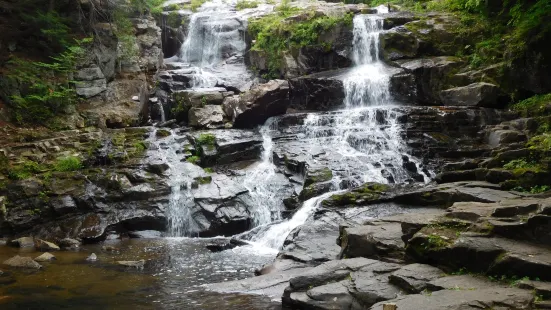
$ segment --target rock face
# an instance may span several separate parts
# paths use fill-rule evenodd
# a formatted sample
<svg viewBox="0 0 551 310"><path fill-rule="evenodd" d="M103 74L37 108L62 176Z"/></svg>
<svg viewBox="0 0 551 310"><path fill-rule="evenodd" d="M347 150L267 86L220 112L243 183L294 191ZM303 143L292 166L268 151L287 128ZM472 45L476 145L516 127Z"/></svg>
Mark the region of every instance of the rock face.
<svg viewBox="0 0 551 310"><path fill-rule="evenodd" d="M224 101L224 112L232 119L235 128L248 128L263 124L269 117L280 115L285 113L289 104L289 85L287 81L281 80L273 80L267 83L259 85L244 93L230 97L227 97Z"/></svg>
<svg viewBox="0 0 551 310"><path fill-rule="evenodd" d="M346 68L340 70L336 70L318 73L289 80L290 94L290 108L301 110L312 110L323 111L335 109L343 105L343 101L345 96L344 91L343 81L348 71Z"/></svg>
<svg viewBox="0 0 551 310"><path fill-rule="evenodd" d="M221 106L217 105L205 105L204 107L198 108L190 108L188 117L190 126L200 128L214 128L219 127L223 125L225 115L223 110Z"/></svg>
<svg viewBox="0 0 551 310"><path fill-rule="evenodd" d="M493 108L503 108L508 102L500 92L499 88L494 84L480 82L482 83L474 83L467 86L454 88L442 91L440 95L442 100L443 105L454 106L473 106Z"/></svg>

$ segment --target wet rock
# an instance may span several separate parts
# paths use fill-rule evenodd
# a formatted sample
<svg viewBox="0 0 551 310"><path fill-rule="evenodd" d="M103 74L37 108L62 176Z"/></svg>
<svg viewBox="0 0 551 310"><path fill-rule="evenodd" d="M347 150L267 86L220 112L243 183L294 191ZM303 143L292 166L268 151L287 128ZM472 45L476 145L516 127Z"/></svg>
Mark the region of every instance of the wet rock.
<svg viewBox="0 0 551 310"><path fill-rule="evenodd" d="M35 239L34 241L34 245L37 250L42 251L59 251L60 249L60 247L54 243L39 239Z"/></svg>
<svg viewBox="0 0 551 310"><path fill-rule="evenodd" d="M348 70L342 69L314 74L289 80L291 108L299 110L311 110L324 111L334 109L342 105L345 96L344 91L343 80Z"/></svg>
<svg viewBox="0 0 551 310"><path fill-rule="evenodd" d="M141 259L143 260L135 261L117 261L117 264L122 266L132 268L139 269L143 269L145 265L145 260Z"/></svg>
<svg viewBox="0 0 551 310"><path fill-rule="evenodd" d="M11 267L19 268L34 269L38 269L42 268L42 266L29 257L22 257L17 255L3 262L4 265L7 265Z"/></svg>
<svg viewBox="0 0 551 310"><path fill-rule="evenodd" d="M368 182L359 187L353 189L343 193L337 194L331 196L327 199L322 202L323 206L328 208L333 207L340 207L350 205L363 205L377 202L383 197L385 193L391 189L388 185L378 183Z"/></svg>
<svg viewBox="0 0 551 310"><path fill-rule="evenodd" d="M398 27L382 33L381 32L380 38L381 42L381 46L385 60L390 61L401 59L413 58L417 56L419 52L419 46L420 44L415 36L404 27Z"/></svg>
<svg viewBox="0 0 551 310"><path fill-rule="evenodd" d="M5 285L9 285L15 283L16 281L15 277L11 274L11 273L0 270L0 286Z"/></svg>
<svg viewBox="0 0 551 310"><path fill-rule="evenodd" d="M433 266L421 264L410 264L412 265L407 265L392 273L389 277L389 282L410 293L419 293L427 288L427 283L435 279L445 276L445 273L441 270Z"/></svg>
<svg viewBox="0 0 551 310"><path fill-rule="evenodd" d="M15 239L10 241L10 245L22 248L25 248L34 247L34 239L31 237L20 237L22 238Z"/></svg>
<svg viewBox="0 0 551 310"><path fill-rule="evenodd" d="M81 243L79 240L68 238L64 238L59 241L59 244L62 249L65 249L72 250L80 248Z"/></svg>
<svg viewBox="0 0 551 310"><path fill-rule="evenodd" d="M227 250L232 249L238 246L237 244L229 242L226 240L220 240L215 242L214 242L207 245L206 246L207 249L212 252L219 252Z"/></svg>
<svg viewBox="0 0 551 310"><path fill-rule="evenodd" d="M191 108L188 115L189 125L193 127L200 128L217 128L223 126L225 114L221 106L217 105L207 105L201 108Z"/></svg>
<svg viewBox="0 0 551 310"><path fill-rule="evenodd" d="M53 203L53 207L55 211L57 214L62 215L72 213L77 211L78 210L76 204L74 200L71 196L67 195L63 196L58 199Z"/></svg>
<svg viewBox="0 0 551 310"><path fill-rule="evenodd" d="M319 196L330 191L335 190L335 186L333 182L328 181L326 182L314 183L310 185L303 188L298 197L300 201L305 201L311 198Z"/></svg>
<svg viewBox="0 0 551 310"><path fill-rule="evenodd" d="M443 105L450 106L472 106L494 108L503 108L508 102L497 86L489 83L479 82L480 83L475 83L462 87L457 87L445 90L440 93L440 95Z"/></svg>
<svg viewBox="0 0 551 310"><path fill-rule="evenodd" d="M499 129L497 130L493 130L488 133L487 140L488 144L492 147L499 147L504 146L511 143L520 142L524 142L528 139L525 134L521 132L516 130Z"/></svg>
<svg viewBox="0 0 551 310"><path fill-rule="evenodd" d="M94 262L98 260L96 259L98 259L96 254L94 253L93 253L87 257L86 260L86 261L90 262Z"/></svg>
<svg viewBox="0 0 551 310"><path fill-rule="evenodd" d="M333 176L332 172L329 168L325 167L324 168L318 169L308 169L308 170L305 177L304 184L305 187L315 183L323 182L331 180Z"/></svg>
<svg viewBox="0 0 551 310"><path fill-rule="evenodd" d="M161 175L167 170L171 167L165 162L160 159L153 159L148 162L145 165L144 169L149 172L156 174Z"/></svg>
<svg viewBox="0 0 551 310"><path fill-rule="evenodd" d="M114 253L120 253L120 249L116 247L108 245L104 246L101 247L102 251Z"/></svg>
<svg viewBox="0 0 551 310"><path fill-rule="evenodd" d="M289 83L284 80L272 80L267 83L258 85L250 90L237 96L227 97L224 101L223 110L232 120L234 124L234 128L250 128L264 123L270 117L283 114L285 113L289 104Z"/></svg>
<svg viewBox="0 0 551 310"><path fill-rule="evenodd" d="M206 131L190 134L189 136L197 148L201 147L201 165L210 166L216 164L221 165L258 158L262 149L262 138L258 133L248 130L226 129L224 130L218 130ZM197 142L201 135L213 135L215 141L214 145L199 145Z"/></svg>
<svg viewBox="0 0 551 310"><path fill-rule="evenodd" d="M142 231L129 231L128 234L130 238L149 239L154 239L161 238L163 235L161 231L151 230L146 230Z"/></svg>
<svg viewBox="0 0 551 310"><path fill-rule="evenodd" d="M56 260L56 257L50 253L46 252L41 255L35 258L34 260L37 262L48 262L54 260Z"/></svg>

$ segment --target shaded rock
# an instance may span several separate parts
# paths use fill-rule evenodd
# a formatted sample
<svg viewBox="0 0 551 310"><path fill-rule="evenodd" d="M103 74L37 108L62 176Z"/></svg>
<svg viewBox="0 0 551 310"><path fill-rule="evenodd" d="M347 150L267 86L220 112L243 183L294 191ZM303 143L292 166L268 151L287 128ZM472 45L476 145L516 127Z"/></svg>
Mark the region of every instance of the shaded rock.
<svg viewBox="0 0 551 310"><path fill-rule="evenodd" d="M333 176L332 172L328 167L324 167L320 169L308 169L308 170L305 177L304 184L305 187L315 183L323 182L331 180Z"/></svg>
<svg viewBox="0 0 551 310"><path fill-rule="evenodd" d="M412 58L417 57L419 48L419 43L416 37L404 27L398 27L382 33L381 33L380 37L381 43L381 48L383 52L383 56L385 60L390 61L401 59Z"/></svg>
<svg viewBox="0 0 551 310"><path fill-rule="evenodd" d="M42 266L29 257L22 257L17 255L3 262L4 265L7 265L11 267L21 268L34 269L38 269L42 268Z"/></svg>
<svg viewBox="0 0 551 310"><path fill-rule="evenodd" d="M154 239L161 238L163 234L162 233L162 232L154 230L145 230L143 231L129 231L128 234L130 238L150 239Z"/></svg>
<svg viewBox="0 0 551 310"><path fill-rule="evenodd" d="M62 239L58 242L61 248L64 249L77 249L80 247L81 243L81 242L75 239L67 238L63 238L65 239Z"/></svg>
<svg viewBox="0 0 551 310"><path fill-rule="evenodd" d="M501 130L491 130L487 136L487 141L490 146L495 148L496 147L504 146L511 143L520 142L525 142L527 139L526 135L520 131L514 130L501 129Z"/></svg>
<svg viewBox="0 0 551 310"><path fill-rule="evenodd" d="M426 289L428 282L445 276L445 273L441 270L433 266L421 264L412 264L403 267L389 275L389 282L410 293L419 293Z"/></svg>
<svg viewBox="0 0 551 310"><path fill-rule="evenodd" d="M299 110L314 110L321 111L334 109L342 105L345 96L344 91L343 80L348 69L341 69L332 71L324 72L301 77L289 80L291 108Z"/></svg>
<svg viewBox="0 0 551 310"><path fill-rule="evenodd" d="M443 105L450 106L472 106L494 108L501 108L507 105L508 101L501 93L501 92L497 86L489 83L479 82L480 83L475 83L462 87L457 87L445 90L444 89L440 94Z"/></svg>
<svg viewBox="0 0 551 310"><path fill-rule="evenodd" d="M54 260L56 260L56 257L50 253L46 252L41 255L35 258L34 260L37 262L46 262Z"/></svg>
<svg viewBox="0 0 551 310"><path fill-rule="evenodd" d="M143 260L135 261L117 261L117 264L126 267L139 269L143 269L145 265L145 260L141 259Z"/></svg>
<svg viewBox="0 0 551 310"><path fill-rule="evenodd" d="M289 83L284 80L272 80L267 83L256 86L250 90L239 95L228 97L224 100L223 110L232 119L235 128L250 128L264 123L270 117L284 114L289 104Z"/></svg>
<svg viewBox="0 0 551 310"><path fill-rule="evenodd" d="M31 237L20 237L22 238L15 239L10 241L10 245L22 248L34 247L34 239Z"/></svg>
<svg viewBox="0 0 551 310"><path fill-rule="evenodd" d="M56 251L60 250L60 247L54 243L39 239L35 239L34 242L35 248L40 251Z"/></svg>

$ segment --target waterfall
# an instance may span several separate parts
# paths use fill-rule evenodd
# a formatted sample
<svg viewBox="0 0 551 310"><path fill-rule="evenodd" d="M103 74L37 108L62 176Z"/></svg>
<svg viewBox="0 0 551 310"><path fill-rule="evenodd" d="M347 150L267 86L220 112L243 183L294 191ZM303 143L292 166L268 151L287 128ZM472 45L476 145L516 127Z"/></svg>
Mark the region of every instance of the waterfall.
<svg viewBox="0 0 551 310"><path fill-rule="evenodd" d="M246 43L244 37L246 22L234 9L235 4L224 0L213 0L202 5L197 12L191 15L188 33L178 53L178 61L188 65L193 73L191 81L192 88L204 88L215 87L220 80L240 78L248 79L250 75L244 64L243 55L246 49ZM229 58L235 58L228 63Z"/></svg>
<svg viewBox="0 0 551 310"><path fill-rule="evenodd" d="M333 191L307 200L291 219L258 230L251 240L256 244L277 249L281 248L289 233L306 222L319 206L323 200L342 190L340 181L346 178L349 183L358 185L370 181L385 183L403 183L411 177L404 167L403 154L407 153L406 145L401 135L402 129L398 120L402 114L392 100L389 89L391 69L380 60L379 35L383 30L383 19L376 15L356 15L354 19L352 56L354 65L344 81L345 98L344 102L345 110L323 113L312 113L308 115L300 129L299 137L308 144L307 148L318 154L328 153L341 155L343 164L333 174ZM419 162L414 158L410 159L417 167ZM421 177L428 181L428 177L421 172ZM312 163L316 163L315 155L311 157ZM386 7L379 8L384 12Z"/></svg>
<svg viewBox="0 0 551 310"><path fill-rule="evenodd" d="M345 97L345 104L347 108L385 105L390 103L389 81L390 77L389 71L384 63L380 61L379 53L379 35L383 28L383 20L380 16L362 15L356 15L353 21L353 46L352 57L355 67L344 81Z"/></svg>
<svg viewBox="0 0 551 310"><path fill-rule="evenodd" d="M275 180L278 176L276 172L276 167L272 162L273 143L271 135L271 131L277 126L273 118L267 120L265 124L261 128L260 132L263 138L263 148L261 162L247 172L244 182L244 186L249 192L252 198L254 207L252 211L255 226L265 225L281 219L281 201L277 194L280 189Z"/></svg>

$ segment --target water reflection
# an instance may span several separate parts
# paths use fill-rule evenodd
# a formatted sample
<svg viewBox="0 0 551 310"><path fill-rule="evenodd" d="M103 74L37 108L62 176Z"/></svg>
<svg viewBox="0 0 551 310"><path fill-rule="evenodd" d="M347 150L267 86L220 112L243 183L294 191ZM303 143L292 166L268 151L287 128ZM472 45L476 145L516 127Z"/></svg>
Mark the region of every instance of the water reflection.
<svg viewBox="0 0 551 310"><path fill-rule="evenodd" d="M213 240L203 239L170 238L166 239L131 239L108 245L115 247L119 252L108 252L103 250L101 245L85 246L81 252L56 252L57 260L51 263L43 263L43 271L27 271L11 269L2 264L4 274L0 276L0 309L185 309L279 309L277 303L258 296L213 293L203 289L204 284L240 279L252 276L255 269L271 261L274 256L274 251L264 251L250 247L242 247L217 253L211 253L204 247ZM0 258L1 262L15 255L35 257L41 253L32 251L0 246ZM117 266L116 261L146 259L146 264L143 270L127 269ZM85 258L92 252L98 254L98 261L94 263L85 262Z"/></svg>

